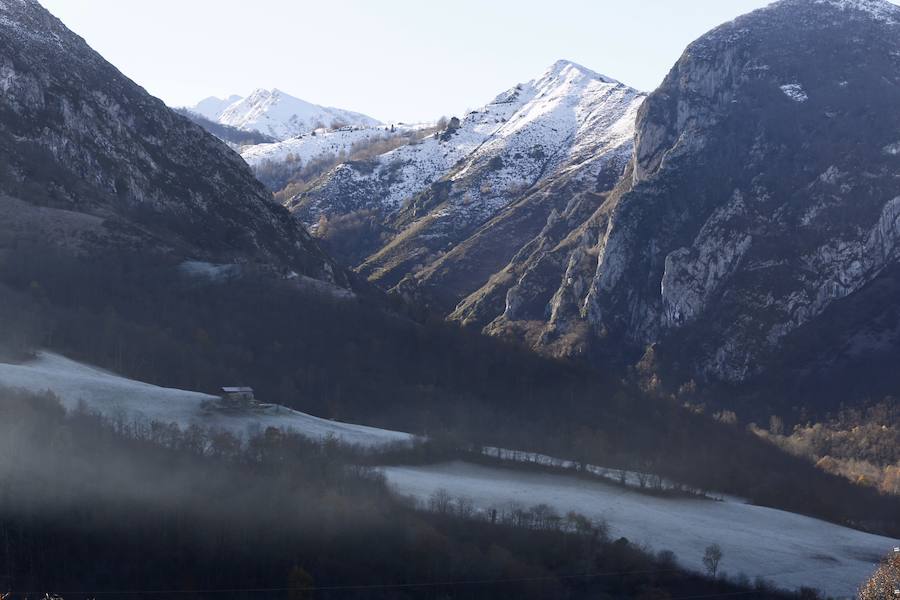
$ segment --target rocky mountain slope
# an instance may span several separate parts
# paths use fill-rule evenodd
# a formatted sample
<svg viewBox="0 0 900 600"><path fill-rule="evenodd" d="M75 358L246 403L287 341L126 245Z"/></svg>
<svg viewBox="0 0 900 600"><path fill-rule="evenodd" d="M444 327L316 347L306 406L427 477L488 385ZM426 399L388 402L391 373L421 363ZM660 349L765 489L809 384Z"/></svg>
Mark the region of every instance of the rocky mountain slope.
<svg viewBox="0 0 900 600"><path fill-rule="evenodd" d="M366 162L341 165L289 206L307 224L334 215L375 214L380 227L357 267L373 281L429 305L452 319L495 335L518 339L548 354L636 363L689 379L737 383L793 369L785 381L810 383L858 380L845 369L872 374L873 365L889 365L900 353L900 311L891 290L900 289L900 112L900 8L884 0L782 0L713 30L690 45L662 84L644 103L641 94L570 63L558 62L540 78L514 88L433 138ZM871 381L889 381L883 368Z"/></svg>
<svg viewBox="0 0 900 600"><path fill-rule="evenodd" d="M638 114L633 161L624 179L585 223L560 237L547 236L534 244L551 249L524 265L507 268L515 283L506 296L504 315L485 326L492 334L526 334L534 346L558 354L631 351L634 358L658 342L655 353L693 376L729 382L743 381L788 359L808 371L815 356L820 369L850 355L896 351L900 344L897 327L891 324L896 298L882 291L893 288L900 247L900 8L883 0L784 0L718 27L690 45L659 88L648 97ZM453 315L477 322L480 298L471 299ZM852 300L856 319L836 318Z"/></svg>
<svg viewBox="0 0 900 600"><path fill-rule="evenodd" d="M478 289L544 227L552 213L564 211L575 193L597 194L609 191L621 174L631 154L634 116L644 97L639 92L569 61L558 61L538 78L507 90L485 106L466 115L462 121L452 119L445 130L419 143L402 147L370 161L352 162L339 166L310 189L289 201L291 211L310 226L321 219L373 212L387 234L366 245L360 270L374 281L421 298L449 313L459 300Z"/></svg>
<svg viewBox="0 0 900 600"><path fill-rule="evenodd" d="M238 98L229 104L223 106L224 102L216 98L208 98L191 109L221 124L247 131L257 131L279 140L283 140L313 131L318 128L334 128L339 125L358 127L373 127L381 124L378 120L356 112L337 108L320 106L292 96L277 89L268 90L259 88L245 98L234 96L228 99Z"/></svg>
<svg viewBox="0 0 900 600"><path fill-rule="evenodd" d="M1 0L0 5L0 207L0 246L26 243L55 245L80 253L108 253L131 250L190 260L252 264L275 273L295 273L346 286L348 278L318 247L305 230L282 207L277 206L240 157L220 142L130 81L33 0Z"/></svg>

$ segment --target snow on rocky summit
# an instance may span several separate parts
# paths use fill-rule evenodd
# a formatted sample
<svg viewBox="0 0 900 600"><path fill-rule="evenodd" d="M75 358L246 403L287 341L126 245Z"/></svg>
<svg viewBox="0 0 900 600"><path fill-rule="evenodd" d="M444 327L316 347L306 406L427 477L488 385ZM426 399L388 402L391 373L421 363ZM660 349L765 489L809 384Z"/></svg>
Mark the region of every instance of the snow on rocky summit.
<svg viewBox="0 0 900 600"><path fill-rule="evenodd" d="M245 98L234 96L230 98L235 100L230 104L223 107L224 101L216 98L208 98L190 109L221 124L247 131L257 131L281 140L307 133L321 127L334 128L340 125L364 127L376 126L382 124L377 120L364 114L342 109L317 105L295 97L276 89L270 90L259 88Z"/></svg>
<svg viewBox="0 0 900 600"><path fill-rule="evenodd" d="M343 212L348 209L346 200L334 205L332 199L359 198L353 209L368 208L375 204L389 212L400 209L406 201L446 176L458 185L460 201L453 207L454 211L477 212L485 216L506 205L524 190L558 170L613 152L626 156L631 152L635 115L644 95L627 86L569 61L562 60L553 64L539 77L506 90L486 105L469 113L445 132L415 145L404 146L382 156L371 169L348 164L340 166L316 189L291 201L291 208L304 222L314 223L320 214L332 212L333 205Z"/></svg>

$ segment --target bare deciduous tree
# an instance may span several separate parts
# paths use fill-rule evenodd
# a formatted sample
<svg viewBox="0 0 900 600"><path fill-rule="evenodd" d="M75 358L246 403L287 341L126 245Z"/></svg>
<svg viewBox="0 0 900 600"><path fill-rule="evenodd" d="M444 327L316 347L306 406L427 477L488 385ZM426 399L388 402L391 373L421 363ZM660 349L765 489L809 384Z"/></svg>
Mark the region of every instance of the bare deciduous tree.
<svg viewBox="0 0 900 600"><path fill-rule="evenodd" d="M711 577L716 577L719 565L723 555L721 547L717 544L714 543L706 547L702 561L708 572Z"/></svg>
<svg viewBox="0 0 900 600"><path fill-rule="evenodd" d="M451 513L453 508L452 503L452 497L448 491L443 488L439 488L429 497L429 509L433 512L440 514L447 514Z"/></svg>

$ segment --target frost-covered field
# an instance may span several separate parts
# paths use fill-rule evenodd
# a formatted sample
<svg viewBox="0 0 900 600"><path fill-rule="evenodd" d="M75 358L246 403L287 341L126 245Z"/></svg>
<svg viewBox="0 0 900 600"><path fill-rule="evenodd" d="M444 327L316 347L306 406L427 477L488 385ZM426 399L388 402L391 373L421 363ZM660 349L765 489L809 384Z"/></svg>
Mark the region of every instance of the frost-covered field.
<svg viewBox="0 0 900 600"><path fill-rule="evenodd" d="M454 495L471 498L479 510L518 504L526 507L546 502L562 513L574 510L593 518L607 520L612 536L622 536L657 550L669 549L676 554L681 565L699 571L703 570L701 559L706 545L716 542L724 549L721 569L734 576L742 572L753 578L762 577L784 588L814 587L835 597L853 597L858 584L868 577L878 560L900 542L788 512L746 504L731 500L721 501L650 496L612 485L565 475L546 474L480 466L457 461L438 465L382 468L389 483L397 493L425 500L437 489L444 488Z"/></svg>
<svg viewBox="0 0 900 600"><path fill-rule="evenodd" d="M52 353L42 352L37 359L24 364L0 363L0 385L35 392L51 391L59 397L65 407L70 410L82 403L89 410L115 419L173 422L184 428L194 424L204 427L231 431L238 435L250 434L272 427L288 430L316 439L332 436L346 443L367 446L375 446L398 442L409 442L414 438L410 434L327 420L276 405L262 405L252 408L223 411L210 408L219 398L201 393L161 387L124 378L108 372L76 362Z"/></svg>

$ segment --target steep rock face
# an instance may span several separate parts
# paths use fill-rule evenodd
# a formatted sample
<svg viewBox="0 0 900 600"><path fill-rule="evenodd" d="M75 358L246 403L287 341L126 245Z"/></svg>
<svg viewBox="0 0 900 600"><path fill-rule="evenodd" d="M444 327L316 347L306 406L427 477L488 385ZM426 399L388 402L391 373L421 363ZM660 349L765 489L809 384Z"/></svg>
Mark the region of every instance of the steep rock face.
<svg viewBox="0 0 900 600"><path fill-rule="evenodd" d="M499 317L528 322L542 320L549 314L547 308L563 276L568 251L580 235L576 233L595 212L606 203L608 192L624 168L626 163L617 161L608 164L602 176L589 185L577 177L552 178L544 185L481 227L472 240L493 270L477 290L466 289L467 297L458 300L449 318L469 326L483 326ZM426 285L437 289L458 273L465 273L466 257L471 242L467 241L447 254L445 259L430 269L416 276L420 286ZM508 237L517 236L507 247L514 252L495 252L494 248Z"/></svg>
<svg viewBox="0 0 900 600"><path fill-rule="evenodd" d="M489 104L421 143L400 148L369 162L342 164L307 192L288 203L296 216L309 224L320 217L366 210L379 212L391 234L387 243L371 248L371 254L358 269L373 281L407 295L419 298L445 314L452 312L459 302L483 286L544 228L551 213L565 210L574 194L608 191L619 178L631 155L634 117L644 95L624 85L568 61L558 61L536 79L509 89Z"/></svg>
<svg viewBox="0 0 900 600"><path fill-rule="evenodd" d="M545 353L562 356L582 355L589 352L594 337L588 324L584 309L585 301L597 265L598 243L606 229L615 198L612 192L583 192L570 196L565 206L550 213L544 227L514 256L504 268L481 288L459 303L449 317L466 325L483 327L486 333L522 340Z"/></svg>
<svg viewBox="0 0 900 600"><path fill-rule="evenodd" d="M650 95L639 111L632 171L610 196L601 215L592 218L600 229L598 237L588 236L570 256L565 279L547 309L549 324L542 324L544 337L536 343L547 348L568 328L585 323L591 328L585 339L629 347L638 353L648 344L669 340L698 375L735 382L756 374L799 327L828 326L821 318L826 309L875 280L899 258L900 155L896 152L900 131L900 8L882 0L784 0L717 28L690 45L658 90ZM594 255L592 276L586 281L583 265L572 278L567 271L587 255ZM558 299L572 297L567 309Z"/></svg>
<svg viewBox="0 0 900 600"><path fill-rule="evenodd" d="M4 223L11 229L26 223L40 223L46 230L30 232L48 243L63 243L84 252L107 252L122 248L139 248L193 259L257 264L272 271L292 272L346 285L347 278L282 207L276 205L239 156L193 123L172 111L121 74L34 0L1 0L0 5L0 188L6 208L17 218ZM49 233L58 226L67 233L64 242Z"/></svg>

